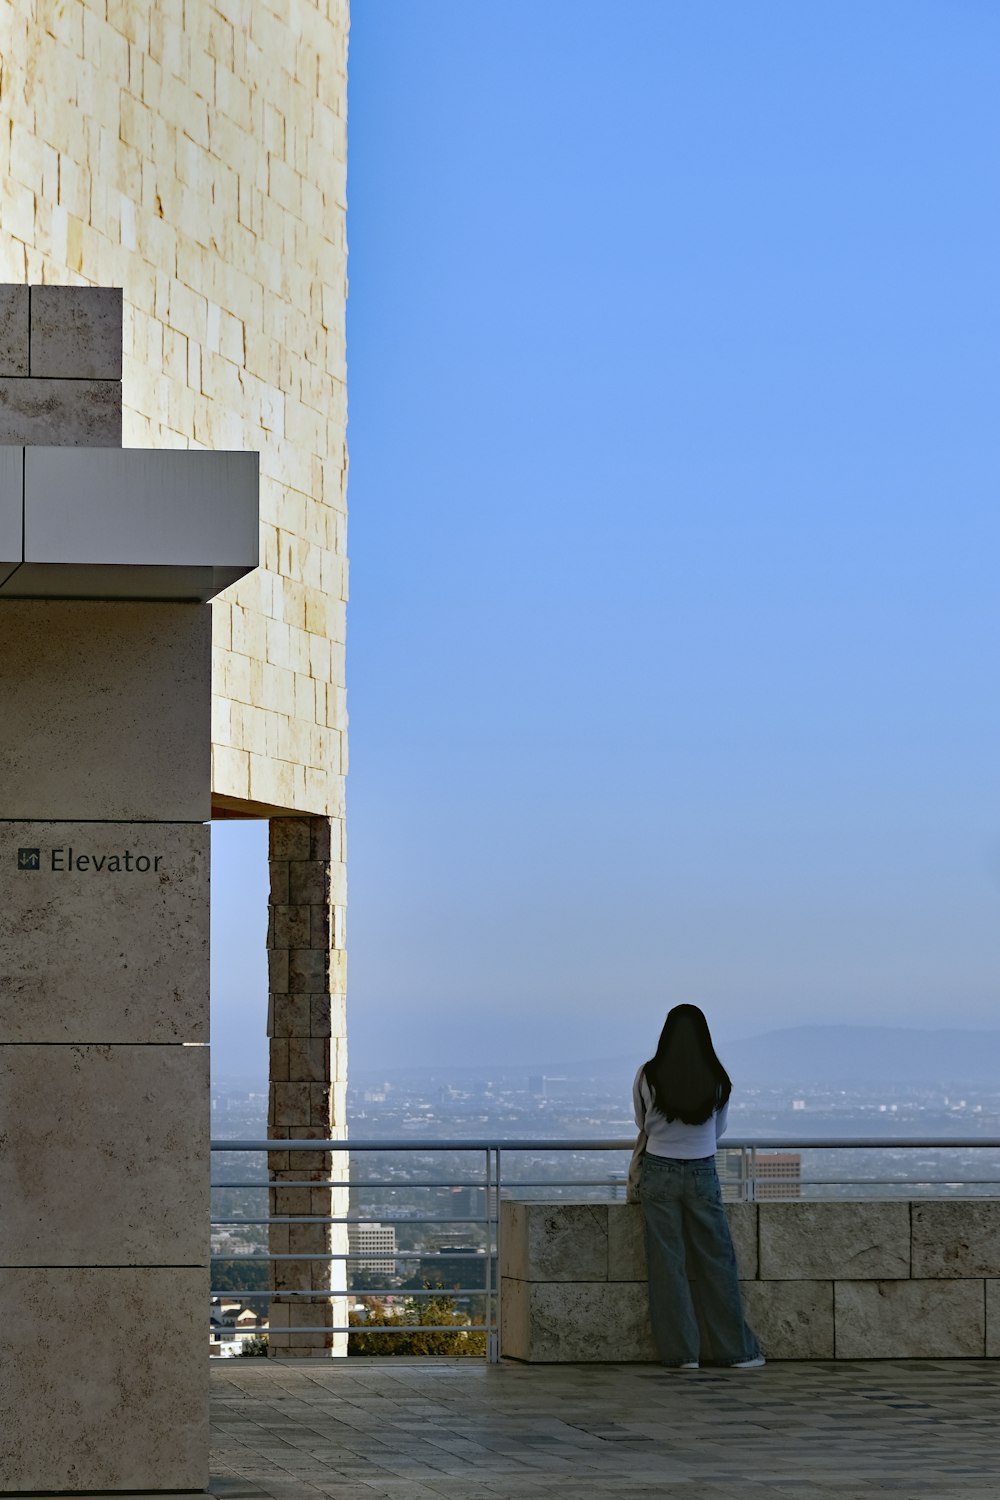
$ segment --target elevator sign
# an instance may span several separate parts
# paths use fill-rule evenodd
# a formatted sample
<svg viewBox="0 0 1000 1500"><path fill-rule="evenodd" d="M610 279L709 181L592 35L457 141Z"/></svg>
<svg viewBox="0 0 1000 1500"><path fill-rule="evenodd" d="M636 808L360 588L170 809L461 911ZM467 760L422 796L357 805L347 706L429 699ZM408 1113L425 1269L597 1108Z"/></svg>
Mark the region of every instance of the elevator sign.
<svg viewBox="0 0 1000 1500"><path fill-rule="evenodd" d="M17 851L17 868L21 871L38 871L44 867L56 873L76 872L107 873L154 873L160 870L164 857L157 854L140 854L128 849L113 853L82 853L72 847L61 846L46 850L44 864L40 848L20 847Z"/></svg>

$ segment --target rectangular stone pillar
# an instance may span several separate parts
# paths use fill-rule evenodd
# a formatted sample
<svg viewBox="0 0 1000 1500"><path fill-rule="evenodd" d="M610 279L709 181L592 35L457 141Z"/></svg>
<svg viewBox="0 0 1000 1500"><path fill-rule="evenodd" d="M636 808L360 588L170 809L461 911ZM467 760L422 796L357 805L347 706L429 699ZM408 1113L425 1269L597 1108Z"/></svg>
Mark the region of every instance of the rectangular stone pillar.
<svg viewBox="0 0 1000 1500"><path fill-rule="evenodd" d="M346 1134L345 879L339 822L325 817L274 818L270 823L269 998L270 1077L268 1135L276 1139L338 1139ZM346 1324L345 1261L293 1259L272 1262L269 1351L273 1357L320 1358L346 1354L346 1335L332 1333L333 1326ZM321 1185L331 1179L347 1182L347 1153L294 1152L269 1152L271 1216L302 1215L317 1220L346 1217L349 1190ZM294 1225L271 1224L269 1244L273 1254L294 1256L347 1254L347 1230L344 1224L317 1223ZM285 1296L281 1293L316 1291L317 1297Z"/></svg>
<svg viewBox="0 0 1000 1500"><path fill-rule="evenodd" d="M0 603L0 1327L0 1493L201 1491L208 1482L207 1380L209 1088L208 1053L210 616L208 605L25 600Z"/></svg>
<svg viewBox="0 0 1000 1500"><path fill-rule="evenodd" d="M209 1102L209 819L211 806L211 612L204 601L257 566L257 457L121 451L122 295L120 288L0 286L0 1327L0 1494L200 1493L208 1482Z"/></svg>

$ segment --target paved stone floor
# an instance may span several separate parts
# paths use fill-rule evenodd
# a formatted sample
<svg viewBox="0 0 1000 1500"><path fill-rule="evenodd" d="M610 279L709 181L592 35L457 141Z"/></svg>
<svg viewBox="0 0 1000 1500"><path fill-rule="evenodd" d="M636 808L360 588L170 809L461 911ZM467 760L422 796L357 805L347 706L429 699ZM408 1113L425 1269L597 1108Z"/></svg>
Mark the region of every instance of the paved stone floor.
<svg viewBox="0 0 1000 1500"><path fill-rule="evenodd" d="M227 1500L374 1500L519 1500L523 1497L677 1496L687 1500L745 1497L749 1500L863 1500L877 1496L1000 1500L1000 1361L777 1363L755 1372L668 1373L652 1366L535 1366L355 1358L326 1365L239 1360L213 1365L212 1493Z"/></svg>

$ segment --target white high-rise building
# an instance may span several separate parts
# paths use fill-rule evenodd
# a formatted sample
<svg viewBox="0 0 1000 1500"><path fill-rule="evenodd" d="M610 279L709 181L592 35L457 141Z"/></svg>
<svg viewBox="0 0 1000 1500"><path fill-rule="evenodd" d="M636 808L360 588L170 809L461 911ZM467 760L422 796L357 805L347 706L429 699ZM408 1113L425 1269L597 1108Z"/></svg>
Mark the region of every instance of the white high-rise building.
<svg viewBox="0 0 1000 1500"><path fill-rule="evenodd" d="M350 1255L367 1257L354 1263L354 1269L392 1277L396 1272L396 1232L394 1226L377 1223L348 1225L348 1245ZM373 1258L381 1252L385 1254L385 1259Z"/></svg>

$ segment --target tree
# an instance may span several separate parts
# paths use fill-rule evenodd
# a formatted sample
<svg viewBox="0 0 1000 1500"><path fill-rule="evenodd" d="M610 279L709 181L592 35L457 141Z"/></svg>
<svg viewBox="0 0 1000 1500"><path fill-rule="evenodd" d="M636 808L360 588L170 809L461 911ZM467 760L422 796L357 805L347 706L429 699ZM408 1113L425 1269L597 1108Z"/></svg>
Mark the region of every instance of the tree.
<svg viewBox="0 0 1000 1500"><path fill-rule="evenodd" d="M222 1259L213 1264L211 1274L213 1290L232 1293L236 1296L242 1291L268 1290L270 1269L268 1262L236 1259Z"/></svg>
<svg viewBox="0 0 1000 1500"><path fill-rule="evenodd" d="M268 1337L266 1333L259 1333L242 1341L238 1357L268 1357Z"/></svg>
<svg viewBox="0 0 1000 1500"><path fill-rule="evenodd" d="M485 1354L485 1332L466 1332L460 1327L468 1322L466 1314L456 1311L454 1299L446 1296L423 1299L406 1298L400 1311L389 1309L380 1298L368 1298L368 1316L352 1313L348 1317L352 1329L348 1341L348 1353L355 1355L395 1356L404 1355L471 1356ZM379 1328L412 1328L412 1333L378 1333ZM459 1325L454 1332L434 1330L434 1325Z"/></svg>

